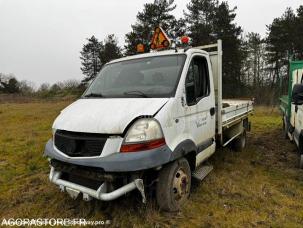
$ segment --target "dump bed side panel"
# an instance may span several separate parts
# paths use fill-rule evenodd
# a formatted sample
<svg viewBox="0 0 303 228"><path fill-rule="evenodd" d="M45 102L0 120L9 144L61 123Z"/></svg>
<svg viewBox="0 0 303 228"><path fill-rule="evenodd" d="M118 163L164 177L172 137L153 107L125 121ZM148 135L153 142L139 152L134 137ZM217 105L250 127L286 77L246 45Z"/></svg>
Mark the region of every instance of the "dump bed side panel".
<svg viewBox="0 0 303 228"><path fill-rule="evenodd" d="M253 110L253 102L248 100L223 100L222 117L222 128L231 126L234 122L235 122L240 119L246 118L250 112L251 113Z"/></svg>
<svg viewBox="0 0 303 228"><path fill-rule="evenodd" d="M281 97L280 100L280 108L283 114L285 114L287 112L288 106L288 97L289 96L285 95Z"/></svg>

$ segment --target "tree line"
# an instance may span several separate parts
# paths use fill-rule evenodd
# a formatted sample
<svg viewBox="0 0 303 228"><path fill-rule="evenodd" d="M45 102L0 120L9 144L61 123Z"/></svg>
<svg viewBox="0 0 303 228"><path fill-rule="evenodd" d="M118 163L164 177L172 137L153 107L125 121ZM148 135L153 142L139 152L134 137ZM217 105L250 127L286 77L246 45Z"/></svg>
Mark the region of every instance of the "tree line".
<svg viewBox="0 0 303 228"><path fill-rule="evenodd" d="M173 15L176 5L174 0L155 0L151 3L145 3L142 11L138 12L135 23L131 25L131 31L125 35L125 44L123 48L119 46L115 35L109 35L103 42L99 42L95 36L88 39L81 52L82 71L85 76L82 83L86 84L92 80L97 74L105 63L113 59L128 55L135 55L137 44L144 44L146 51L149 51L151 37L155 27L161 25L171 38L187 35L191 38L191 46L199 46L205 44L214 43L218 39L223 39L223 95L227 98L250 96L256 98L257 102L262 103L273 103L277 101L280 94L287 91L288 75L288 64L290 60L297 60L303 58L303 5L295 11L288 7L285 12L281 17L275 18L271 24L267 26L267 32L266 37L262 37L260 34L251 32L244 32L242 27L235 22L237 8L231 8L226 1L212 0L191 0L188 4L183 16L178 19Z"/></svg>
<svg viewBox="0 0 303 228"><path fill-rule="evenodd" d="M191 38L190 45L195 46L212 43L219 39L223 39L223 94L224 98L243 97L255 97L258 103L271 104L277 102L280 95L286 93L289 75L289 60L303 60L303 4L295 10L288 8L279 18L274 18L271 24L266 25L267 33L265 37L253 32L245 32L235 21L237 8L231 8L226 1L212 0L190 0L181 18L176 18L173 13L176 7L174 0L154 0L153 2L144 4L143 10L137 13L136 20L131 26L131 30L125 35L125 45L121 48L114 34L107 35L104 40L100 41L94 36L88 38L80 53L81 65L81 70L84 76L83 80L79 82L74 80L56 83L52 85L46 83L35 89L32 83L25 81L19 81L12 75L0 74L0 93L15 93L37 95L43 97L62 96L70 94L79 95L83 92L88 84L93 80L104 65L110 61L124 56L137 54L136 50L137 44L144 44L146 52L148 52L152 35L155 27L161 25L171 38L187 35Z"/></svg>
<svg viewBox="0 0 303 228"><path fill-rule="evenodd" d="M41 84L37 89L34 83L29 81L24 80L20 81L12 74L6 74L0 73L0 94L13 94L32 97L45 98L59 97L72 96L80 96L83 92L85 90L85 86L80 81L74 80L68 80L52 84L46 83Z"/></svg>

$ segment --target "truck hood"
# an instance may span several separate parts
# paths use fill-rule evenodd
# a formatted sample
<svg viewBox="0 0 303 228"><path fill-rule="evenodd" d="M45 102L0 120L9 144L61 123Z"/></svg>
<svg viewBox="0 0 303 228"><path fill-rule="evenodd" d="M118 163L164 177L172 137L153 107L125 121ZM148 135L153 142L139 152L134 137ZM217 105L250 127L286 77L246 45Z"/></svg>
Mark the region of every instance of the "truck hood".
<svg viewBox="0 0 303 228"><path fill-rule="evenodd" d="M53 125L53 128L63 130L77 132L111 134L122 134L129 123L137 117L142 116L152 116L165 105L169 98L114 98L112 99L80 99L65 108L56 119Z"/></svg>

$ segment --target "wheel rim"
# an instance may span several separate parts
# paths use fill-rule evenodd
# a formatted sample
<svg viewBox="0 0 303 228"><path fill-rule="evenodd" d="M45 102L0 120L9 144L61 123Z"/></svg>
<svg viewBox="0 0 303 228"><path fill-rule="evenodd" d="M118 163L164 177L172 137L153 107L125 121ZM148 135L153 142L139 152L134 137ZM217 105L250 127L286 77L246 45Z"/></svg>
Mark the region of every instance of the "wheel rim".
<svg viewBox="0 0 303 228"><path fill-rule="evenodd" d="M189 192L189 178L185 171L181 168L180 169L179 168L175 174L175 175L173 183L173 195L175 200L177 201L181 201L186 198Z"/></svg>

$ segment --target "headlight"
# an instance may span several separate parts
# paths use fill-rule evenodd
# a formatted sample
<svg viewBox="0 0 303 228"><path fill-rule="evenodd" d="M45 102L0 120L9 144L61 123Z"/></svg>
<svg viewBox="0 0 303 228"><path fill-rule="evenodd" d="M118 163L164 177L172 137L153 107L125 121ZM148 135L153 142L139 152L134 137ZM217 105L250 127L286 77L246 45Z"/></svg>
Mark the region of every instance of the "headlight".
<svg viewBox="0 0 303 228"><path fill-rule="evenodd" d="M125 140L125 143L130 143L146 141L163 138L163 135L159 124L156 120L150 119L140 119L133 124L127 133Z"/></svg>
<svg viewBox="0 0 303 228"><path fill-rule="evenodd" d="M161 146L165 145L165 141L161 128L159 124L156 120L152 119L140 119L134 123L128 131L125 138L120 150L122 152L135 152L153 149Z"/></svg>

